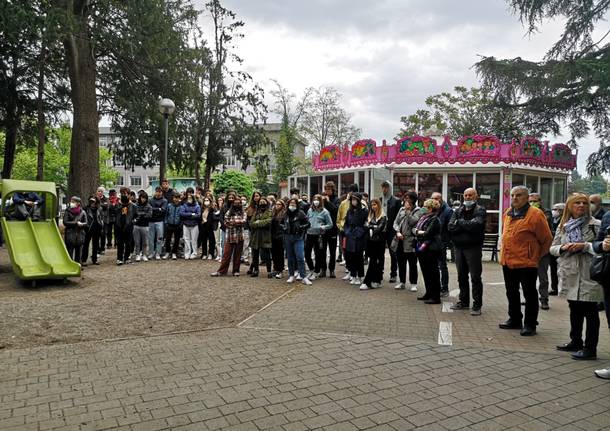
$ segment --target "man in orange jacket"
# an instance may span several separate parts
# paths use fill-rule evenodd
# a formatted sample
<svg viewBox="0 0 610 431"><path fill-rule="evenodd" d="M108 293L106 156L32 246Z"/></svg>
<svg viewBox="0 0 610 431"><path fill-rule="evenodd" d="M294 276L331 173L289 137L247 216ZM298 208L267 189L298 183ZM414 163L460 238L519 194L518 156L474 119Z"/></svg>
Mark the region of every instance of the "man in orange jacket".
<svg viewBox="0 0 610 431"><path fill-rule="evenodd" d="M508 302L508 312L509 318L506 322L498 324L501 329L521 329L521 336L531 336L536 334L536 330L539 307L536 286L538 265L541 258L548 253L553 238L546 217L540 209L530 206L528 200L530 191L524 186L516 186L511 191L511 208L506 211L503 217L502 242L500 262L503 267L503 272ZM522 314L519 290L521 286L525 300L525 319Z"/></svg>

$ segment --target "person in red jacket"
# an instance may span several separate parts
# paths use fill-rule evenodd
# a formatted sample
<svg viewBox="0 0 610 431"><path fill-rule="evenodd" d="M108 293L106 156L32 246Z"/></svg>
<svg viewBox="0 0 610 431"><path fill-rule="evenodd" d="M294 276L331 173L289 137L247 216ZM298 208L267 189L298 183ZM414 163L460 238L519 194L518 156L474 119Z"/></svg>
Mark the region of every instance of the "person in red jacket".
<svg viewBox="0 0 610 431"><path fill-rule="evenodd" d="M508 303L508 311L509 319L505 322L499 324L500 329L521 329L521 336L531 336L536 334L537 319L539 310L538 295L536 284L540 259L548 253L553 239L545 214L539 209L529 205L529 190L524 186L515 186L511 191L511 207L504 213L500 262L503 267L503 273ZM519 288L522 287L525 300L525 318L521 310Z"/></svg>

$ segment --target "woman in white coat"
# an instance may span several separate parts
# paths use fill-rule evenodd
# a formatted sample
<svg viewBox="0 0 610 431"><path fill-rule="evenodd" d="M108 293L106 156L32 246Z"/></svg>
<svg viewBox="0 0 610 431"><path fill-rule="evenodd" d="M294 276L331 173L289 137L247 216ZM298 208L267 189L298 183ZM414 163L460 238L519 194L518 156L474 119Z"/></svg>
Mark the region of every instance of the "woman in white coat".
<svg viewBox="0 0 610 431"><path fill-rule="evenodd" d="M574 193L568 197L560 223L558 227L550 250L551 254L558 257L558 274L561 281L562 289L567 292L567 299L569 304L571 329L570 334L571 342L556 347L559 351L574 352L571 357L578 360L596 359L596 350L598 341L600 321L597 304L604 299L601 285L590 279L589 274L592 256L595 255L592 245L600 228L600 221L595 219L591 216L588 197L581 193ZM583 324L586 319L586 335L584 343L582 338Z"/></svg>

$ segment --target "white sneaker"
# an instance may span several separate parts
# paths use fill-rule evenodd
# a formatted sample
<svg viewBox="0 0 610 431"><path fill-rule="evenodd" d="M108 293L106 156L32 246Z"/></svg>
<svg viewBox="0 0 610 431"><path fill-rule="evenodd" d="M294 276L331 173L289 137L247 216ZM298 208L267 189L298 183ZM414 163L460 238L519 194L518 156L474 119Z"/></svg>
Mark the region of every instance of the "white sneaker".
<svg viewBox="0 0 610 431"><path fill-rule="evenodd" d="M600 378L605 379L610 379L610 368L606 368L608 369L603 369L595 370L595 375Z"/></svg>
<svg viewBox="0 0 610 431"><path fill-rule="evenodd" d="M221 257L219 257L217 258L216 259L217 262L221 262Z"/></svg>
<svg viewBox="0 0 610 431"><path fill-rule="evenodd" d="M140 254L138 254L135 259L136 262L140 262L142 258L142 255Z"/></svg>
<svg viewBox="0 0 610 431"><path fill-rule="evenodd" d="M148 260L149 260L147 256L143 255L142 258L142 259L144 262L148 262Z"/></svg>
<svg viewBox="0 0 610 431"><path fill-rule="evenodd" d="M208 256L206 255L205 255L200 259L204 260L208 260Z"/></svg>
<svg viewBox="0 0 610 431"><path fill-rule="evenodd" d="M360 281L359 277L353 277L351 281L350 282L351 285L357 285L361 284L361 279Z"/></svg>
<svg viewBox="0 0 610 431"><path fill-rule="evenodd" d="M163 260L167 260L170 256L170 254L169 253L165 253L162 257Z"/></svg>
<svg viewBox="0 0 610 431"><path fill-rule="evenodd" d="M170 255L172 256L172 260L177 260L177 255L175 254Z"/></svg>
<svg viewBox="0 0 610 431"><path fill-rule="evenodd" d="M410 290L412 292L417 292L418 290L418 286L416 284L412 284Z"/></svg>
<svg viewBox="0 0 610 431"><path fill-rule="evenodd" d="M299 275L298 275L294 278L298 281L300 281L304 279L304 278Z"/></svg>
<svg viewBox="0 0 610 431"><path fill-rule="evenodd" d="M359 288L359 290L363 291L365 290L369 290L369 287L364 283L362 283Z"/></svg>
<svg viewBox="0 0 610 431"><path fill-rule="evenodd" d="M318 278L319 274L319 273L312 272L307 278L311 281L313 281Z"/></svg>
<svg viewBox="0 0 610 431"><path fill-rule="evenodd" d="M290 276L287 280L286 282L290 284L293 283L294 283L295 279L295 277L294 276Z"/></svg>
<svg viewBox="0 0 610 431"><path fill-rule="evenodd" d="M406 287L404 283L399 283L394 286L395 291L396 290L401 290L406 288L404 287Z"/></svg>
<svg viewBox="0 0 610 431"><path fill-rule="evenodd" d="M295 276L293 277L298 277L299 276L299 272L297 271L295 271L293 275Z"/></svg>
<svg viewBox="0 0 610 431"><path fill-rule="evenodd" d="M306 277L302 279L302 283L305 285L312 285L312 283L309 279L309 278Z"/></svg>
<svg viewBox="0 0 610 431"><path fill-rule="evenodd" d="M382 283L373 282L372 284L371 282L371 288L377 289L375 288L380 288L382 287Z"/></svg>
<svg viewBox="0 0 610 431"><path fill-rule="evenodd" d="M123 261L121 260L117 260L116 262L116 266L117 264L118 266L123 265Z"/></svg>
<svg viewBox="0 0 610 431"><path fill-rule="evenodd" d="M345 266L345 262L343 261L342 261L338 264L341 266Z"/></svg>
<svg viewBox="0 0 610 431"><path fill-rule="evenodd" d="M342 280L347 281L351 281L351 279L352 277L349 274L345 275L343 278L342 276Z"/></svg>

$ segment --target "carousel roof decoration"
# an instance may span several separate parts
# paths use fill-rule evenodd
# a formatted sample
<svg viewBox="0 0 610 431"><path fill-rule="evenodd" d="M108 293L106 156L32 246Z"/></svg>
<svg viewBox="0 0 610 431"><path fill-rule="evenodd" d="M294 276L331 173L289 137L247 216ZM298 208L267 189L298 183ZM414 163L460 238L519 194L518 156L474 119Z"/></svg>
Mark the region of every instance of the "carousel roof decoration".
<svg viewBox="0 0 610 431"><path fill-rule="evenodd" d="M518 141L514 140L509 143L503 143L494 135L480 135L462 136L454 142L446 135L440 145L434 137L414 135L401 138L389 146L384 139L380 147L373 139L357 140L353 145L332 145L322 148L319 154L313 154L313 166L315 170L330 170L347 168L383 166L390 164L396 165L433 164L515 164L544 167L570 171L576 167L577 152L573 152L571 148L561 143L551 144L533 137L524 137Z"/></svg>

